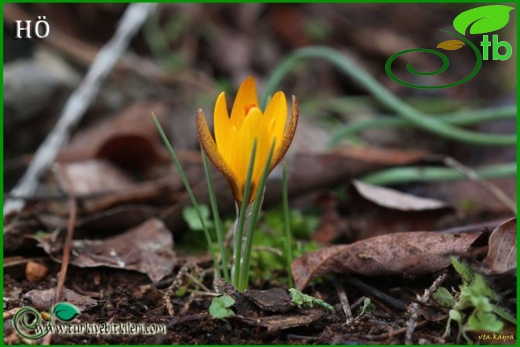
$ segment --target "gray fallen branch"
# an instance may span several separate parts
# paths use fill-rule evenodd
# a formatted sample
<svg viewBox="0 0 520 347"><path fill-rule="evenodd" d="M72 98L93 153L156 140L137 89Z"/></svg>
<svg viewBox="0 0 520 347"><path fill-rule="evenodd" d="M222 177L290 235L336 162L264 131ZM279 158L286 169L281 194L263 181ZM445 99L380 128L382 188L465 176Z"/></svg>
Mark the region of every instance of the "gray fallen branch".
<svg viewBox="0 0 520 347"><path fill-rule="evenodd" d="M153 13L157 5L149 3L136 3L130 5L124 13L114 36L101 49L82 82L70 97L65 106L56 125L38 149L32 162L23 176L12 190L9 196L30 196L35 193L41 177L48 169L59 151L68 140L72 130L79 122L87 109L95 99L103 82L106 78L119 58L125 51L130 41L151 13ZM25 200L9 198L4 203L4 218L9 214L21 211L25 204Z"/></svg>

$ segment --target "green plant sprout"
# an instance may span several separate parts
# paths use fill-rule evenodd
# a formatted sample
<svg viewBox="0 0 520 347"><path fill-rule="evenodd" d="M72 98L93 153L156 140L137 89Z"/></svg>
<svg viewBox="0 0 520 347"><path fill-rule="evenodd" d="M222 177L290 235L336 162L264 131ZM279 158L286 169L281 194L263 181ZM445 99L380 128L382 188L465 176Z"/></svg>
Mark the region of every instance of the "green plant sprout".
<svg viewBox="0 0 520 347"><path fill-rule="evenodd" d="M363 306L361 309L359 314L358 315L355 319L355 320L359 320L360 319L366 315L370 313L375 311L376 307L375 306L371 301L371 299L367 297L367 298L364 299Z"/></svg>
<svg viewBox="0 0 520 347"><path fill-rule="evenodd" d="M330 305L322 300L316 298L309 295L303 293L294 288L290 288L289 291L292 301L295 305L299 307L299 308L303 306L314 307L314 305L318 305L323 307L331 311L334 311L334 307Z"/></svg>
<svg viewBox="0 0 520 347"><path fill-rule="evenodd" d="M235 315L235 313L229 308L235 304L235 300L231 297L227 295L222 296L218 297L212 299L209 309L209 312L212 317L218 319L224 319Z"/></svg>
<svg viewBox="0 0 520 347"><path fill-rule="evenodd" d="M199 218L197 211L194 207L185 207L182 212L182 216L187 223L190 229L196 231L203 231L203 224ZM201 215L202 215L204 222L208 228L213 228L214 224L210 217L210 213L209 208L204 204L199 205Z"/></svg>
<svg viewBox="0 0 520 347"><path fill-rule="evenodd" d="M499 301L499 297L487 284L483 276L472 271L467 264L458 260L454 257L450 257L451 262L455 270L462 277L462 284L459 286L460 292L453 295L445 288L441 287L432 295L435 301L444 307L449 308L449 316L444 337L449 335L451 331L451 322L455 321L458 327L457 342L459 342L462 335L468 343L472 343L471 339L468 337L467 332L474 331L485 331L495 333L500 333L504 326L502 319L516 325L516 319L500 307L490 302L492 301ZM469 309L471 313L465 314Z"/></svg>

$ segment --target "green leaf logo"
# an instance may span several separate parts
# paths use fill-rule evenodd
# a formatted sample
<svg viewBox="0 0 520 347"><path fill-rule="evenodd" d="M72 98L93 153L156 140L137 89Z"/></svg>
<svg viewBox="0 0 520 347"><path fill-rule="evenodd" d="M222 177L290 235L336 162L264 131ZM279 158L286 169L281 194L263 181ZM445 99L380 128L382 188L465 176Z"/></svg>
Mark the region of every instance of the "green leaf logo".
<svg viewBox="0 0 520 347"><path fill-rule="evenodd" d="M75 306L72 304L66 302L62 302L55 305L52 312L54 316L61 320L62 321L67 322L72 320L80 314L80 310Z"/></svg>
<svg viewBox="0 0 520 347"><path fill-rule="evenodd" d="M463 35L465 35L467 28L470 27L470 34L484 34L498 30L506 26L509 20L509 12L514 9L514 7L502 5L488 5L471 9L463 12L456 17L453 22L453 25L456 30Z"/></svg>

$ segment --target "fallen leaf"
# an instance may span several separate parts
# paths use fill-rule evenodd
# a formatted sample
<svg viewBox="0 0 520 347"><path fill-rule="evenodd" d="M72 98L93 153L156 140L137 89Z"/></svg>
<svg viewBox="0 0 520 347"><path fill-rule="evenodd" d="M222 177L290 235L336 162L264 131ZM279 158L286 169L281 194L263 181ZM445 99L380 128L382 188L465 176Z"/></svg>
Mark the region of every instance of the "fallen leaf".
<svg viewBox="0 0 520 347"><path fill-rule="evenodd" d="M23 299L29 301L30 305L40 311L46 310L52 306L55 295L55 288L43 290L32 290L23 295ZM97 301L91 298L77 293L64 287L61 298L61 301L70 303L76 306L81 310L97 305Z"/></svg>
<svg viewBox="0 0 520 347"><path fill-rule="evenodd" d="M73 192L77 197L82 198L82 215L103 212L110 208L131 203L160 203L171 204L174 199L175 192L181 187L182 183L177 175L166 175L156 179L144 182L136 182L127 173L110 161L95 159L78 162L56 164L54 168L55 176L62 190L69 194Z"/></svg>
<svg viewBox="0 0 520 347"><path fill-rule="evenodd" d="M517 266L517 243L516 245L517 228L516 217L501 224L493 230L490 236L488 252L483 262L484 267L482 270L485 274L491 275L509 273L515 271Z"/></svg>
<svg viewBox="0 0 520 347"><path fill-rule="evenodd" d="M253 317L237 317L240 321L250 325L263 327L266 328L268 333L273 333L282 330L298 327L307 326L321 319L324 315L324 311L320 309L311 309L309 310L305 310L301 313L285 314L268 316L255 318Z"/></svg>
<svg viewBox="0 0 520 347"><path fill-rule="evenodd" d="M437 47L445 50L457 50L465 46L465 43L463 41L457 40L447 40L438 44Z"/></svg>
<svg viewBox="0 0 520 347"><path fill-rule="evenodd" d="M147 275L153 282L157 282L172 272L176 262L176 257L173 251L173 241L172 234L159 219L152 218L144 223L121 234L104 240L77 240L73 241L70 263L79 267L86 268L104 266L121 269L138 271ZM61 253L62 245L56 244L49 240L36 237L43 248L53 260L61 262Z"/></svg>
<svg viewBox="0 0 520 347"><path fill-rule="evenodd" d="M301 291L306 287L310 280L316 277L330 273L348 274L353 273L369 276L388 275L421 275L437 271L450 265L449 254L465 252L478 237L479 233L468 234L464 233L454 235L434 232L417 231L383 235L356 242L352 244L329 247L303 255L294 260L291 266L296 288Z"/></svg>
<svg viewBox="0 0 520 347"><path fill-rule="evenodd" d="M276 313L282 313L287 312L295 308L295 306L292 302L290 295L282 288L273 288L266 290L258 290L248 289L243 293L245 297L251 301L262 310L271 312Z"/></svg>
<svg viewBox="0 0 520 347"><path fill-rule="evenodd" d="M159 120L163 119L168 109L164 103L149 103L143 102L134 104L120 112L117 116L94 125L77 133L66 148L58 156L56 161L62 163L81 161L90 159L101 158L113 161L123 167L128 167L138 171L143 172L150 168L154 163L165 163L170 160L163 146L155 125L151 117L152 111L156 114Z"/></svg>
<svg viewBox="0 0 520 347"><path fill-rule="evenodd" d="M437 200L425 198L415 196L384 187L376 186L362 182L354 179L352 183L361 196L381 206L402 211L417 211L439 209L448 207L448 205L444 202Z"/></svg>
<svg viewBox="0 0 520 347"><path fill-rule="evenodd" d="M295 153L288 161L287 169L289 185L289 192L291 196L298 195L315 190L330 187L334 187L352 178L358 177L390 166L405 165L420 161L426 157L427 152L412 150L367 148L339 148L334 150L316 154L309 151ZM234 211L235 205L227 184L221 174L213 174L215 192L219 203L219 209L224 213ZM189 202L188 196L172 206L160 216L171 231L181 230L185 225L182 215L182 211ZM279 203L282 191L281 168L275 168L269 177L264 202L266 207ZM194 193L197 200L202 204L209 204L209 198L205 183L194 186ZM198 173L186 175L191 179Z"/></svg>
<svg viewBox="0 0 520 347"><path fill-rule="evenodd" d="M56 178L61 188L69 194L73 191L75 195L91 195L114 192L125 191L136 186L131 178L116 166L109 162L104 160L87 160L85 161L60 164L55 166Z"/></svg>

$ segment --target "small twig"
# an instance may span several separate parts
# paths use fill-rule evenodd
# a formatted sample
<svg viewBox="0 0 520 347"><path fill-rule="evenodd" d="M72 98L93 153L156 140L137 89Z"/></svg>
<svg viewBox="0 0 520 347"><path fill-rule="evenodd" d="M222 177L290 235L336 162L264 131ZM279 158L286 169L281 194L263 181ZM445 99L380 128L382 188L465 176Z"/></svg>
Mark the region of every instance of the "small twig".
<svg viewBox="0 0 520 347"><path fill-rule="evenodd" d="M402 311L406 311L407 305L403 302L369 285L354 277L348 277L346 280L348 284L350 284L369 294L368 296L377 298L382 301L397 309Z"/></svg>
<svg viewBox="0 0 520 347"><path fill-rule="evenodd" d="M62 180L65 184L69 193L69 209L70 207L69 218L67 228L67 234L63 250L62 261L55 294L54 302L56 303L60 302L61 297L65 281L70 258L75 227L77 220L77 202L73 185L66 171L58 169L57 173L62 176Z"/></svg>
<svg viewBox="0 0 520 347"><path fill-rule="evenodd" d="M352 324L353 318L352 314L347 295L343 287L336 282L335 281L334 285L339 298L342 305L342 307L346 317L346 325Z"/></svg>
<svg viewBox="0 0 520 347"><path fill-rule="evenodd" d="M59 303L63 292L65 282L72 249L72 244L77 218L77 201L75 195L74 188L66 170L62 170L58 167L56 171L58 175L61 175L62 180L69 194L69 218L67 226L67 233L63 249L61 265L56 287L54 299L54 304ZM51 345L52 333L49 333L42 338L42 345ZM55 318L52 314L51 320L55 321Z"/></svg>
<svg viewBox="0 0 520 347"><path fill-rule="evenodd" d="M507 220L505 219L497 219L499 220L494 220L486 222L470 224L468 225L459 226L451 228L440 230L438 232L446 233L450 234L469 233L481 232L483 229L488 228L494 229L497 226L501 224Z"/></svg>
<svg viewBox="0 0 520 347"><path fill-rule="evenodd" d="M195 293L191 293L188 298L187 298L185 303L181 311L181 314L184 315L187 313L190 307L190 306L194 300L196 296L196 294Z"/></svg>
<svg viewBox="0 0 520 347"><path fill-rule="evenodd" d="M464 165L458 161L451 157L445 156L442 161L448 166L453 168L461 173L485 190L492 194L497 199L510 209L515 215L516 213L517 207L515 202L506 194L499 188L495 185L489 182L482 179L476 171Z"/></svg>
<svg viewBox="0 0 520 347"><path fill-rule="evenodd" d="M366 296L362 296L356 300L352 305L350 305L351 310L354 309L363 303L366 298Z"/></svg>
<svg viewBox="0 0 520 347"><path fill-rule="evenodd" d="M174 312L173 306L170 299L174 292L176 290L182 285L184 278L185 274L189 271L190 267L190 263L185 263L180 269L172 283L166 290L163 299L169 315L172 316L176 313Z"/></svg>
<svg viewBox="0 0 520 347"><path fill-rule="evenodd" d="M405 338L405 344L409 345L413 344L413 333L417 326L418 315L419 307L419 303L415 302L408 307L408 309L410 316L407 325L406 333ZM425 290L422 296L418 296L416 300L425 305L430 298L431 294L437 290L446 277L446 272L437 278L429 288Z"/></svg>
<svg viewBox="0 0 520 347"><path fill-rule="evenodd" d="M393 337L404 333L407 331L407 327L404 327L390 332L378 335L368 335L364 337L368 339L369 340L380 340ZM416 324L416 328L421 327L425 325L430 322L427 319Z"/></svg>
<svg viewBox="0 0 520 347"><path fill-rule="evenodd" d="M67 101L56 125L38 149L30 166L11 192L12 196L25 196L35 194L40 178L50 166L59 151L68 140L72 130L79 122L90 104L95 100L102 83L108 75L119 58L125 51L131 39L137 32L148 16L154 11L156 4L148 3L136 3L130 5L124 14L112 39L103 46L82 82ZM23 200L6 199L4 206L4 217L9 214L21 211L25 204Z"/></svg>
<svg viewBox="0 0 520 347"><path fill-rule="evenodd" d="M192 280L195 284L202 288L205 292L213 292L209 289L205 286L205 285L192 275L188 272L184 274L186 275L185 276Z"/></svg>

